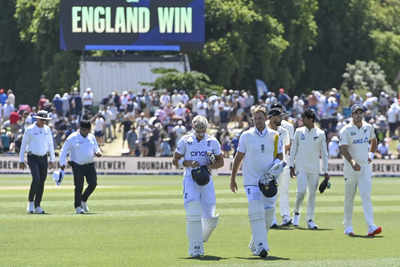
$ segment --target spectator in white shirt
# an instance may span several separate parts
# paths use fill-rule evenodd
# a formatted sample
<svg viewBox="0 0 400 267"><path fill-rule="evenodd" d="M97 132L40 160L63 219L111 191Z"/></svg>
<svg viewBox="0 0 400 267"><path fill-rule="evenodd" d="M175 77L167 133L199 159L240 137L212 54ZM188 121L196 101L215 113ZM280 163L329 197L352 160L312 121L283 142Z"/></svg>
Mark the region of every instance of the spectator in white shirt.
<svg viewBox="0 0 400 267"><path fill-rule="evenodd" d="M182 103L182 97L179 93L178 95L178 92L175 88L173 95L171 97L171 102L174 107L178 105L181 101Z"/></svg>
<svg viewBox="0 0 400 267"><path fill-rule="evenodd" d="M91 88L87 88L85 93L84 93L82 98L83 104L84 109L89 111L92 112L93 102L93 94Z"/></svg>
<svg viewBox="0 0 400 267"><path fill-rule="evenodd" d="M113 115L111 111L109 106L108 106L104 108L104 109L101 113L103 116L105 120L104 135L105 142L111 142L113 138L112 129L112 119Z"/></svg>
<svg viewBox="0 0 400 267"><path fill-rule="evenodd" d="M164 107L168 105L171 101L171 99L169 95L167 90L165 90L161 96L160 99L161 107Z"/></svg>
<svg viewBox="0 0 400 267"><path fill-rule="evenodd" d="M207 108L208 106L206 102L200 101L199 101L197 105L197 114L202 116L207 117Z"/></svg>
<svg viewBox="0 0 400 267"><path fill-rule="evenodd" d="M183 125L183 121L182 120L178 120L178 125L177 125L173 128L173 132L174 132L176 136L175 141L175 145L177 145L182 136L184 136L187 131L186 127Z"/></svg>
<svg viewBox="0 0 400 267"><path fill-rule="evenodd" d="M97 143L101 146L103 145L103 138L104 134L105 120L103 116L100 113L93 117L91 121L92 122L94 121L95 126L94 129L94 134L96 138Z"/></svg>
<svg viewBox="0 0 400 267"><path fill-rule="evenodd" d="M379 158L384 159L390 157L389 149L389 145L386 139L384 142L380 142L377 148L377 151Z"/></svg>
<svg viewBox="0 0 400 267"><path fill-rule="evenodd" d="M328 146L329 158L338 158L340 157L339 140L337 136L333 136Z"/></svg>
<svg viewBox="0 0 400 267"><path fill-rule="evenodd" d="M8 99L10 104L15 105L15 95L14 95L12 90L10 89L7 91L8 95Z"/></svg>
<svg viewBox="0 0 400 267"><path fill-rule="evenodd" d="M177 117L184 118L185 112L186 112L186 108L185 108L183 103L179 103L177 107L175 108L174 108L173 112L174 110L174 115Z"/></svg>
<svg viewBox="0 0 400 267"><path fill-rule="evenodd" d="M393 103L387 111L387 119L389 126L389 136L391 137L395 135L396 129L398 127L398 123L397 122L399 117L400 109L399 111L399 106L395 103Z"/></svg>
<svg viewBox="0 0 400 267"><path fill-rule="evenodd" d="M10 101L11 100L7 99L5 104L4 104L2 108L3 114L2 119L3 117L3 121L5 121L9 119L11 112L15 111L14 110L14 105L10 103Z"/></svg>

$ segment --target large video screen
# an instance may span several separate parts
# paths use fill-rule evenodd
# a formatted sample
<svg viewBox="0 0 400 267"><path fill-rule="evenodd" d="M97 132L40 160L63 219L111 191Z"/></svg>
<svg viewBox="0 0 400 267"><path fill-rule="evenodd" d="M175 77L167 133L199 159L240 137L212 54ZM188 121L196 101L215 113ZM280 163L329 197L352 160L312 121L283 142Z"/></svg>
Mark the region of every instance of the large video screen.
<svg viewBox="0 0 400 267"><path fill-rule="evenodd" d="M205 39L204 0L62 0L60 8L60 49L65 50L132 50L141 51L145 50L154 51L182 51L202 48Z"/></svg>

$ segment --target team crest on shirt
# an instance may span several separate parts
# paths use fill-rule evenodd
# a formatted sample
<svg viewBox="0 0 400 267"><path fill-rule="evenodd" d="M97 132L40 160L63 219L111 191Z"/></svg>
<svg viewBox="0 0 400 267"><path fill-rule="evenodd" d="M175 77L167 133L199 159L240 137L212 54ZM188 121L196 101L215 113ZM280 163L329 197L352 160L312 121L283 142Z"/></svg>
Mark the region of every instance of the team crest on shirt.
<svg viewBox="0 0 400 267"><path fill-rule="evenodd" d="M356 134L356 132L350 132L351 137L352 136L355 136Z"/></svg>
<svg viewBox="0 0 400 267"><path fill-rule="evenodd" d="M364 129L364 133L367 133L367 129Z"/></svg>
<svg viewBox="0 0 400 267"><path fill-rule="evenodd" d="M261 152L264 153L265 149L265 145L263 144L261 144Z"/></svg>
<svg viewBox="0 0 400 267"><path fill-rule="evenodd" d="M188 136L186 140L186 141L188 145L192 145L193 141L193 138L190 136Z"/></svg>
<svg viewBox="0 0 400 267"><path fill-rule="evenodd" d="M301 140L305 140L305 135L302 133L300 137Z"/></svg>

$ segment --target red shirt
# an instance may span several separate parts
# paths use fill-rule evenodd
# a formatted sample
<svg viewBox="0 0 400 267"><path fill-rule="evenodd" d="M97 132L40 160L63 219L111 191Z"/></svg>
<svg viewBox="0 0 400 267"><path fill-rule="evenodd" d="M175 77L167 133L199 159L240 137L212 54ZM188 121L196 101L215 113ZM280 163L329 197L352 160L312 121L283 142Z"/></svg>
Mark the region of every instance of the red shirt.
<svg viewBox="0 0 400 267"><path fill-rule="evenodd" d="M39 109L43 109L44 105L48 102L48 99L44 98L40 98L38 104Z"/></svg>
<svg viewBox="0 0 400 267"><path fill-rule="evenodd" d="M12 112L11 113L9 119L10 120L10 124L16 124L19 119L20 119L20 114L19 116L18 112L14 112L16 111Z"/></svg>

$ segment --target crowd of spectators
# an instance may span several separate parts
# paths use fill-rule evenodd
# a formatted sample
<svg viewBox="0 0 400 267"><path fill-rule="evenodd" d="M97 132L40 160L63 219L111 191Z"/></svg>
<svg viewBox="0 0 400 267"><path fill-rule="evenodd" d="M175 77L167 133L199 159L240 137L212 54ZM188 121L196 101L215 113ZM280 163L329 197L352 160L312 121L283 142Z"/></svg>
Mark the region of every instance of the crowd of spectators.
<svg viewBox="0 0 400 267"><path fill-rule="evenodd" d="M15 96L12 90L0 90L0 100L1 110L0 114L1 128L0 148L2 152L18 153L24 129L35 121L34 117L37 111L43 109L48 111L51 118L49 125L53 132L55 148L60 148L65 139L78 128L80 118L84 117L92 122L94 134L100 146L116 139L117 131L122 133L121 154L128 156L171 156L179 139L191 129L191 120L196 115L204 115L210 120L210 134L215 135L222 145L222 150L225 157L232 157L236 151L240 134L252 125L250 113L250 107L255 104L264 105L268 110L272 105L280 103L286 111L286 119L296 127L302 126L301 113L309 107L316 112L320 128L326 131L328 139L328 150L331 158L340 158L338 133L343 126L351 121L350 106L356 103L365 106L365 119L375 127L378 143L377 158L400 158L400 145L398 145L396 154L392 156L389 147L390 142L398 139L400 129L400 107L398 99L383 92L376 96L369 92L363 97L352 91L345 104L341 103L344 99L338 90L333 88L324 92L315 90L308 94L289 96L282 87L276 93L271 91L256 99L246 91L230 90L205 95L198 91L192 98L183 90L143 90L136 94L132 91L114 92L103 98L99 104L95 106L93 92L89 87L81 96L76 88L69 93L57 94L51 99L41 96L36 106L20 105L15 108Z"/></svg>

